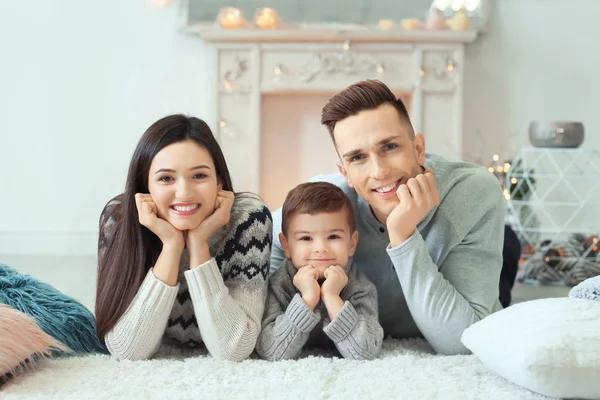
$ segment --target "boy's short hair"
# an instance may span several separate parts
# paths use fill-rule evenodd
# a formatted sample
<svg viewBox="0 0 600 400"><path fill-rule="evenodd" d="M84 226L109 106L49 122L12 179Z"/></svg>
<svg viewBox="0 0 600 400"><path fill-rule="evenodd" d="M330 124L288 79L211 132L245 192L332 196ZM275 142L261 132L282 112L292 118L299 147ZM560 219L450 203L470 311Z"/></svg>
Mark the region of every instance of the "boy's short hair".
<svg viewBox="0 0 600 400"><path fill-rule="evenodd" d="M300 184L287 193L282 209L282 233L286 237L290 219L297 214L308 214L312 215L324 212L335 212L344 209L346 210L348 223L351 232L353 233L355 229L355 224L353 208L349 199L343 191L337 186L327 182L310 182Z"/></svg>

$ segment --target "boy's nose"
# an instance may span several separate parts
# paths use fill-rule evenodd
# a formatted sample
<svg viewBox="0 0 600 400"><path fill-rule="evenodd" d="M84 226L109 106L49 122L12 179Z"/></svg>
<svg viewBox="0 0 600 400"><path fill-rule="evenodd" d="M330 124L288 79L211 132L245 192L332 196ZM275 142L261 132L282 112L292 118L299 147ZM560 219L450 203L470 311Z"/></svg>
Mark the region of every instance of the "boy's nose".
<svg viewBox="0 0 600 400"><path fill-rule="evenodd" d="M320 253L324 253L328 252L328 250L327 246L323 243L317 243L315 247L315 252Z"/></svg>

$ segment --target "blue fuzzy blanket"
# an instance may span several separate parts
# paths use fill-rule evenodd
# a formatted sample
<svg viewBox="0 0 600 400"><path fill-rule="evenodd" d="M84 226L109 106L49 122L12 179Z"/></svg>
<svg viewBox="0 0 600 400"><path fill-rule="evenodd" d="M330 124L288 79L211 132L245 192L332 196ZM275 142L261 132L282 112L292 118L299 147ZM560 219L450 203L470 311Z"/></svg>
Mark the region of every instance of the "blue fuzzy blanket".
<svg viewBox="0 0 600 400"><path fill-rule="evenodd" d="M49 284L40 281L29 275L20 274L17 270L0 263L0 303L5 304L30 316L35 320L42 330L62 343L73 352L78 354L87 353L107 353L106 347L98 338L96 332L96 321L94 315L84 306L76 300L62 293Z"/></svg>

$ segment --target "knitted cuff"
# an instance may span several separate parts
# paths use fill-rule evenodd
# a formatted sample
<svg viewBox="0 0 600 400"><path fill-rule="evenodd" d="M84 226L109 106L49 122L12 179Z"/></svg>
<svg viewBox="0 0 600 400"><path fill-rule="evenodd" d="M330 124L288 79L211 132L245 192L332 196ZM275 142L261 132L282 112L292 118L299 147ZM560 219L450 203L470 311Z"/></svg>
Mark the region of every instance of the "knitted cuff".
<svg viewBox="0 0 600 400"><path fill-rule="evenodd" d="M191 292L192 292L195 288L202 298L212 297L211 296L225 288L223 278L214 258L211 259L197 267L184 272L184 274Z"/></svg>
<svg viewBox="0 0 600 400"><path fill-rule="evenodd" d="M296 326L302 333L309 333L317 324L320 320L319 314L310 310L304 302L299 294L295 294L287 308L285 314L294 326Z"/></svg>
<svg viewBox="0 0 600 400"><path fill-rule="evenodd" d="M170 312L175 298L179 289L179 282L175 286L171 286L163 282L156 277L153 272L153 269L150 269L147 274L138 291L137 296L143 298L146 304L157 304L164 307L164 309L154 310L160 313L165 312Z"/></svg>
<svg viewBox="0 0 600 400"><path fill-rule="evenodd" d="M353 306L349 301L345 301L344 305L340 311L328 325L323 330L334 343L338 343L347 337L357 324L358 320L358 314Z"/></svg>

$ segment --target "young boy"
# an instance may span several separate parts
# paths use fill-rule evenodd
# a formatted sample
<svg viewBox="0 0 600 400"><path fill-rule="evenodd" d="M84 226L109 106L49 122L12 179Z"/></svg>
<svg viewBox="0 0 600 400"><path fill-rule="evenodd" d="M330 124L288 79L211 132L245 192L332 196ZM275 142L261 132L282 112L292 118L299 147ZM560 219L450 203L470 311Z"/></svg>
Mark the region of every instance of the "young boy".
<svg viewBox="0 0 600 400"><path fill-rule="evenodd" d="M384 332L379 323L376 287L353 264L351 258L357 246L358 233L355 229L353 210L349 199L338 186L325 182L302 183L287 194L282 211L282 232L279 236L286 258L276 272L270 277L267 302L256 350L262 358L270 360L294 359L299 356L304 346L315 347L330 347L333 343L343 358L356 359L373 359L379 355Z"/></svg>

